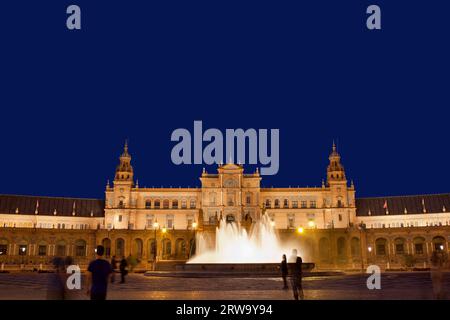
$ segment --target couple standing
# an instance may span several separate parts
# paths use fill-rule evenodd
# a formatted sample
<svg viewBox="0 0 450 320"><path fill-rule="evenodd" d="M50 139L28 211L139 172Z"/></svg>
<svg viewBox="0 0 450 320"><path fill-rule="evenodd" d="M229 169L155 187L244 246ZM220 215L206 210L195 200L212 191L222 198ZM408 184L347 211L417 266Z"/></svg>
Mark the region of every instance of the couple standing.
<svg viewBox="0 0 450 320"><path fill-rule="evenodd" d="M282 276L284 283L283 289L288 289L287 282L287 277L289 273L294 297L295 300L304 299L304 296L302 286L302 258L298 256L297 250L294 248L288 262L285 254L283 255L281 264L281 268Z"/></svg>

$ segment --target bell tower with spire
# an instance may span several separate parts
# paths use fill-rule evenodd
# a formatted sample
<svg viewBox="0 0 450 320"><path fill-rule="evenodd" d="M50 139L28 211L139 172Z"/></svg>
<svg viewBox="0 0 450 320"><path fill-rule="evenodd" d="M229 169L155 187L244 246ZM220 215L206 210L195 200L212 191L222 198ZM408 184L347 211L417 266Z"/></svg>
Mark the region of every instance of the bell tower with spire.
<svg viewBox="0 0 450 320"><path fill-rule="evenodd" d="M115 185L117 182L126 183L130 184L129 183L133 184L133 168L131 165L131 157L128 151L128 143L129 142L125 141L124 150L120 157L120 162L116 169L115 179L114 181Z"/></svg>
<svg viewBox="0 0 450 320"><path fill-rule="evenodd" d="M108 209L108 214L105 214L107 228L122 229L129 228L129 224L132 223L130 216L132 190L134 183L133 176L134 178L134 172L131 163L131 156L128 150L128 142L125 141L124 149L119 159L119 163L116 169L115 176L112 189L107 186L106 193L106 205Z"/></svg>
<svg viewBox="0 0 450 320"><path fill-rule="evenodd" d="M327 168L327 181L328 185L338 184L342 184L346 185L346 177L344 167L341 163L341 158L337 150L336 144L333 141L332 151L330 155L329 156L329 164Z"/></svg>
<svg viewBox="0 0 450 320"><path fill-rule="evenodd" d="M336 144L333 141L332 150L329 156L329 164L327 168L327 179L326 184L329 189L330 201L329 205L332 209L332 213L331 222L334 227L347 227L355 220L355 194L353 185L348 188L346 175L344 167L341 162L341 157L337 150Z"/></svg>

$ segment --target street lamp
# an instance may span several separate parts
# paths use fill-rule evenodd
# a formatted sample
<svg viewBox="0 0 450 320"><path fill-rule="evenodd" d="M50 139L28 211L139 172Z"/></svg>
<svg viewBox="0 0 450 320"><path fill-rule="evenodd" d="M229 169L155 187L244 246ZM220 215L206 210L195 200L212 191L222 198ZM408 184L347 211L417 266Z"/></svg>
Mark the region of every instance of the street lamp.
<svg viewBox="0 0 450 320"><path fill-rule="evenodd" d="M299 227L298 226L297 231L299 234L303 234L304 232L304 228L303 227Z"/></svg>
<svg viewBox="0 0 450 320"><path fill-rule="evenodd" d="M190 247L190 252L189 256L191 257L195 254L196 244L196 231L198 224L195 222L192 223L193 234L193 238L192 243Z"/></svg>
<svg viewBox="0 0 450 320"><path fill-rule="evenodd" d="M154 270L156 270L157 254L157 230L159 226L159 224L156 220L153 225L154 231Z"/></svg>
<svg viewBox="0 0 450 320"><path fill-rule="evenodd" d="M24 265L24 258L26 250L26 248L24 247L21 248L22 254L22 265Z"/></svg>

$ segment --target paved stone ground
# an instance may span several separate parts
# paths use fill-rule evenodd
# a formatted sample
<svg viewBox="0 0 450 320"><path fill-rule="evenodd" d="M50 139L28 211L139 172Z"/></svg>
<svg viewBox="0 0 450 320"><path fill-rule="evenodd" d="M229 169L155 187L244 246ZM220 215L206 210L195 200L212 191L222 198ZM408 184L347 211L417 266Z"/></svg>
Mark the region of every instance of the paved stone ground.
<svg viewBox="0 0 450 320"><path fill-rule="evenodd" d="M109 288L108 299L145 299L198 300L247 299L251 300L262 299L279 300L292 299L291 291L282 290L282 280L278 278L196 278L148 277L141 274L130 274L127 278L127 283L123 284L113 283ZM383 273L381 280L382 290L368 290L366 286L367 275L358 274L341 276L313 277L304 279L304 290L306 299L347 299L351 300L366 299L433 299L432 286L429 272L415 272L413 273ZM53 274L19 273L0 274L0 299L29 299L36 300L46 299L47 287ZM80 291L71 291L69 299L87 299L84 289ZM450 292L450 273L445 273L444 287Z"/></svg>

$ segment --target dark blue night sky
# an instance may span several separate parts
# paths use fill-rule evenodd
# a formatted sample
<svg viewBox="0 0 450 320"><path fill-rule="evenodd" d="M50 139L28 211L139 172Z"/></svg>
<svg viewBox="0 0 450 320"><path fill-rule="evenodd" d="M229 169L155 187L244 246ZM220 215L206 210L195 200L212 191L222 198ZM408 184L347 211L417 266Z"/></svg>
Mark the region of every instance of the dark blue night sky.
<svg viewBox="0 0 450 320"><path fill-rule="evenodd" d="M175 166L170 162L171 132L177 128L193 129L193 120L202 120L205 128L280 128L280 169L277 175L263 178L262 186L319 186L324 177L333 138L337 141L348 178L354 180L358 196L398 195L449 192L449 81L450 67L448 5L443 1L376 1L382 10L382 31L368 31L365 26L367 1L158 1L21 1L2 2L0 14L0 50L1 166L0 193L85 197L102 197L107 179L112 179L124 141L128 137L136 176L141 186L199 186L202 166ZM65 26L65 8L74 2L82 8L82 31L68 31Z"/></svg>

